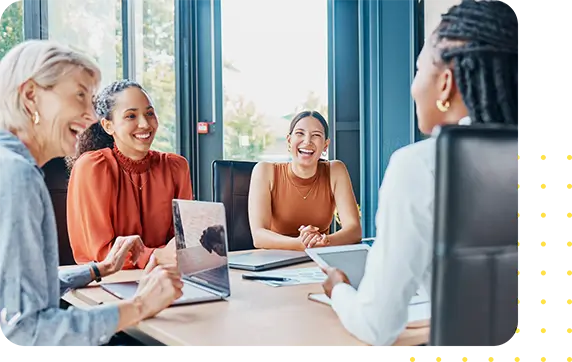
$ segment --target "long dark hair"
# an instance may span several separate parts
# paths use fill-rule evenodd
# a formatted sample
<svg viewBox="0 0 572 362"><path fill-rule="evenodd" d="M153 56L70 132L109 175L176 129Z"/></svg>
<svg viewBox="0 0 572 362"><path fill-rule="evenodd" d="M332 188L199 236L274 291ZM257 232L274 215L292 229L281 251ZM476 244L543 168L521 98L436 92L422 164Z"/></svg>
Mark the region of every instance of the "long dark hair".
<svg viewBox="0 0 572 362"><path fill-rule="evenodd" d="M290 124L289 130L289 134L291 135L297 123L302 119L308 117L312 117L316 119L320 122L324 129L325 137L326 140L329 139L329 127L327 122L323 116L319 112L315 111L306 110L299 113L295 115Z"/></svg>
<svg viewBox="0 0 572 362"><path fill-rule="evenodd" d="M92 126L82 133L79 139L75 156L66 158L66 163L70 171L77 159L84 153L101 149L114 147L114 138L104 130L100 122L96 122ZM124 79L112 83L103 89L96 97L94 101L94 106L98 120L107 119L112 121L112 113L116 103L116 99L117 95L126 89L134 87L144 91L143 87L138 83L132 80Z"/></svg>
<svg viewBox="0 0 572 362"><path fill-rule="evenodd" d="M440 52L440 60L446 64L452 64L456 84L468 109L471 120L475 123L491 123L518 124L518 24L516 15L510 7L501 1L485 1L465 0L460 4L452 7L442 16L442 20L436 31L436 47Z"/></svg>

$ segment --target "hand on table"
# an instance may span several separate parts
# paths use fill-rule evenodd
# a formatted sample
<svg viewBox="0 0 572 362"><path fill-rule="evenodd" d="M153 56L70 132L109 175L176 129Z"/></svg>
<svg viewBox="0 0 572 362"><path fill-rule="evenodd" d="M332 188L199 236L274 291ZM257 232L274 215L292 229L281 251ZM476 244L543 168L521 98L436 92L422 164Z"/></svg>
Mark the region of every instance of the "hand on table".
<svg viewBox="0 0 572 362"><path fill-rule="evenodd" d="M162 265L154 267L149 273L144 274L140 281L135 295L134 300L140 302L142 307L141 311L143 319L149 318L154 316L161 311L171 305L174 301L182 296L182 289L183 285L179 271L175 265Z"/></svg>
<svg viewBox="0 0 572 362"><path fill-rule="evenodd" d="M350 284L349 280L344 272L336 268L330 267L325 268L321 268L323 272L327 275L327 278L322 285L325 293L330 299L333 290L336 285L342 283Z"/></svg>
<svg viewBox="0 0 572 362"><path fill-rule="evenodd" d="M140 255L144 249L144 245L139 235L133 235L129 236L120 236L116 238L111 249L105 259L97 265L102 277L110 275L122 269L128 256L130 255L130 260L132 264L136 263Z"/></svg>
<svg viewBox="0 0 572 362"><path fill-rule="evenodd" d="M173 265L177 266L176 253L176 245L175 238L172 238L164 248L158 248L152 253L148 263L145 268L145 274L150 273L155 267L163 265Z"/></svg>
<svg viewBox="0 0 572 362"><path fill-rule="evenodd" d="M329 245L329 240L327 234L319 234L319 228L311 225L305 226L303 225L298 229L300 233L299 239L304 246L306 248L321 247Z"/></svg>

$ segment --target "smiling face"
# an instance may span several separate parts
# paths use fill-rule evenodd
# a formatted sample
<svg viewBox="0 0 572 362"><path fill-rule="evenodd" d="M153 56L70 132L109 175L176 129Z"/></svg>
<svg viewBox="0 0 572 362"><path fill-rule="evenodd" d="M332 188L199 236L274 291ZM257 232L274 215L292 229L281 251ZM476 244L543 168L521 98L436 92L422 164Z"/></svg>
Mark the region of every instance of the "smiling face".
<svg viewBox="0 0 572 362"><path fill-rule="evenodd" d="M136 87L130 87L120 92L115 95L114 107L112 111L112 120L102 120L102 125L108 134L112 135L116 145L121 152L128 157L137 160L144 158L149 151L155 136L158 126L158 122L153 105L149 96L143 91Z"/></svg>
<svg viewBox="0 0 572 362"><path fill-rule="evenodd" d="M93 104L93 100L96 83L95 78L82 68L76 68L54 86L49 88L43 88L32 82L26 83L22 88L23 98L33 116L38 111L39 123L34 125L34 131L48 158L70 156L74 154L78 137L82 132L96 122Z"/></svg>
<svg viewBox="0 0 572 362"><path fill-rule="evenodd" d="M292 158L292 162L305 166L317 164L320 158L321 153L327 150L330 141L326 139L324 127L317 118L309 116L299 120L296 124L291 134L287 136L287 140L290 147L290 151Z"/></svg>

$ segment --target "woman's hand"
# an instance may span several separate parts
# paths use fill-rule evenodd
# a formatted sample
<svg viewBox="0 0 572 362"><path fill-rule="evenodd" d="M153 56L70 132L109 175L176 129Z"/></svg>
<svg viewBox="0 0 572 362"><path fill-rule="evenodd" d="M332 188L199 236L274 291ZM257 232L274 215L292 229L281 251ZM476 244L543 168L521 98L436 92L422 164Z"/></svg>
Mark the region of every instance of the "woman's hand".
<svg viewBox="0 0 572 362"><path fill-rule="evenodd" d="M164 248L158 248L152 253L148 263L145 268L145 274L150 273L155 267L163 265L173 265L177 266L176 253L176 245L175 238L172 238Z"/></svg>
<svg viewBox="0 0 572 362"><path fill-rule="evenodd" d="M130 236L120 236L116 238L111 249L106 257L102 262L98 264L98 268L103 278L104 277L113 274L122 269L128 256L130 255L130 260L132 264L136 263L140 255L144 249L144 245L139 235L132 235Z"/></svg>
<svg viewBox="0 0 572 362"><path fill-rule="evenodd" d="M144 275L140 280L138 288L134 297L135 301L141 304L141 311L143 320L154 316L158 313L172 304L176 300L182 296L182 290L183 284L181 280L181 276L175 265L164 265L153 268L149 273Z"/></svg>
<svg viewBox="0 0 572 362"><path fill-rule="evenodd" d="M305 248L309 248L327 246L329 245L329 240L326 234L319 234L319 228L311 225L307 226L302 225L299 229L300 233L299 239Z"/></svg>
<svg viewBox="0 0 572 362"><path fill-rule="evenodd" d="M323 272L327 275L327 278L322 285L326 295L330 298L333 290L336 285L342 283L350 284L349 280L344 272L336 268L329 267L327 268L321 268Z"/></svg>

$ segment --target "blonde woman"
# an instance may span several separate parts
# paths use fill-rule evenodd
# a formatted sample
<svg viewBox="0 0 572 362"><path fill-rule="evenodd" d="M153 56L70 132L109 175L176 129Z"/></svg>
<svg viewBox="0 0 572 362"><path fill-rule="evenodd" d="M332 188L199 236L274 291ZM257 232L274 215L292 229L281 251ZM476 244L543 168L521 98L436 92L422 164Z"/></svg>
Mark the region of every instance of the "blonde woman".
<svg viewBox="0 0 572 362"><path fill-rule="evenodd" d="M44 41L27 41L13 48L0 62L0 173L0 294L0 327L9 340L20 345L97 345L107 343L114 333L136 324L143 319L153 316L168 306L182 294L180 276L174 267L157 267L142 279L136 295L133 299L85 310L70 308L66 310L59 309L60 296L69 289L80 287L120 270L129 254L134 263L144 248L139 237L128 236L118 239L103 261L58 272L58 251L55 218L48 190L44 182L41 167L52 158L74 155L77 137L95 121L92 98L99 85L101 75L97 66L83 55L55 43Z"/></svg>

